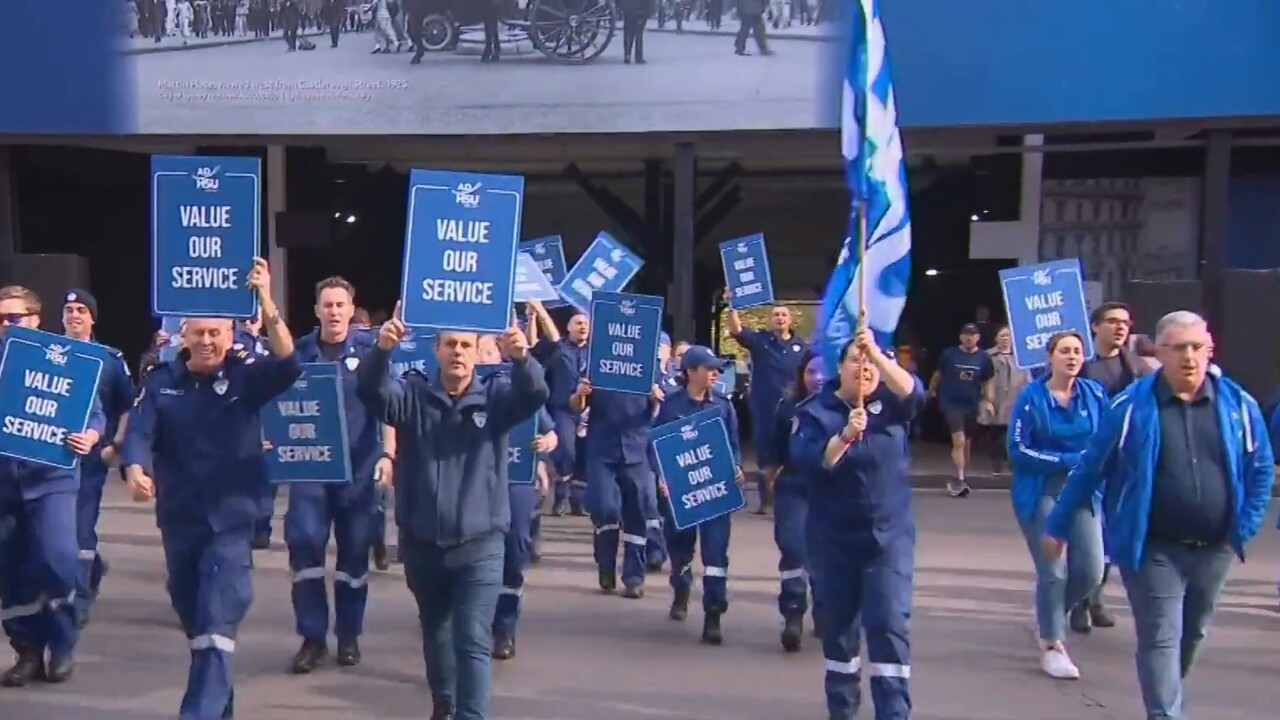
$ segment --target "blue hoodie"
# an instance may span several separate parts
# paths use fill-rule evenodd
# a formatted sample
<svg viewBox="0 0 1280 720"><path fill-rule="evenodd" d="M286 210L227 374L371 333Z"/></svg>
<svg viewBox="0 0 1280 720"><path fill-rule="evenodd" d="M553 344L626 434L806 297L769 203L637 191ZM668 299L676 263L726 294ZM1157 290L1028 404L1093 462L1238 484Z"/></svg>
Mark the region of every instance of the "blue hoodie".
<svg viewBox="0 0 1280 720"><path fill-rule="evenodd" d="M1013 472L1011 498L1016 516L1023 522L1030 521L1050 479L1055 477L1063 480L1078 461L1090 438L1097 429L1106 407L1106 393L1098 382L1079 377L1075 382L1070 405L1066 408L1056 402L1048 387L1048 375L1024 385L1015 401L1007 435L1008 452ZM1095 497L1094 510L1098 509Z"/></svg>
<svg viewBox="0 0 1280 720"><path fill-rule="evenodd" d="M1153 477L1159 456L1160 430L1156 392L1157 373L1136 381L1114 399L1069 478L1053 511L1046 520L1046 535L1066 540L1074 509L1102 488L1106 513L1105 539L1112 561L1122 568L1137 569L1141 564L1151 511ZM1233 525L1227 538L1239 557L1244 560L1244 545L1257 534L1265 517L1274 480L1274 458L1266 424L1256 400L1235 382L1211 370L1205 380L1214 383L1214 400L1221 431L1225 459L1233 494Z"/></svg>

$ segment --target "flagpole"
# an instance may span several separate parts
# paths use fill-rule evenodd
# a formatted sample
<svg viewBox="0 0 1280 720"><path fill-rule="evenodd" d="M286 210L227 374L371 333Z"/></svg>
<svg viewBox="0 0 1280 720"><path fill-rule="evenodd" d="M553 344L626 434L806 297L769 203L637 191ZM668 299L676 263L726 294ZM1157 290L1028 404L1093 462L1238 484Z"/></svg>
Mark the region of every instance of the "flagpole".
<svg viewBox="0 0 1280 720"><path fill-rule="evenodd" d="M867 274L865 266L866 237L867 233L866 206L865 200L856 201L857 212L857 262L858 274L857 287L859 312L856 324L855 337L865 331L867 326L866 295L866 280ZM856 408L862 408L864 401L863 385L859 380L856 396Z"/></svg>

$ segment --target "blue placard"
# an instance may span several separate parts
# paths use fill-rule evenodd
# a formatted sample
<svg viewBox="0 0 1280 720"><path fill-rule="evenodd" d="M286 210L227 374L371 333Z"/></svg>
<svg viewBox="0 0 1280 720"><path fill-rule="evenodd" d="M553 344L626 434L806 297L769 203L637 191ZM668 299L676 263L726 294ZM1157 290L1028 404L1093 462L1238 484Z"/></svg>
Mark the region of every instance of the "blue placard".
<svg viewBox="0 0 1280 720"><path fill-rule="evenodd" d="M302 373L292 387L264 406L261 412L262 433L266 452L267 477L270 483L344 483L353 480L340 368L336 363L309 363L302 366Z"/></svg>
<svg viewBox="0 0 1280 720"><path fill-rule="evenodd" d="M736 361L732 359L724 359L724 364L714 385L717 391L726 396L730 396L736 389L736 378L737 374Z"/></svg>
<svg viewBox="0 0 1280 720"><path fill-rule="evenodd" d="M763 233L721 243L719 247L728 293L729 308L739 310L764 305L772 305L775 301L767 252Z"/></svg>
<svg viewBox="0 0 1280 720"><path fill-rule="evenodd" d="M672 518L678 530L683 530L743 508L746 503L745 496L736 481L737 468L725 425L719 409L710 409L655 428L651 432L653 446L672 512Z"/></svg>
<svg viewBox="0 0 1280 720"><path fill-rule="evenodd" d="M590 316L592 331L588 349L587 377L593 388L646 395L651 393L657 367L657 351L662 318L663 298L651 296L598 291L593 294Z"/></svg>
<svg viewBox="0 0 1280 720"><path fill-rule="evenodd" d="M101 347L50 333L19 327L8 327L5 332L3 353L0 357L0 454L48 466L69 469L75 467L79 457L65 444L68 435L85 431L96 394L104 363L100 356Z"/></svg>
<svg viewBox="0 0 1280 720"><path fill-rule="evenodd" d="M248 275L260 250L261 200L261 160L249 157L197 157L157 155L151 158L152 188L152 312L157 316L253 318L257 314L257 297L247 286Z"/></svg>
<svg viewBox="0 0 1280 720"><path fill-rule="evenodd" d="M515 268L521 221L524 179L519 176L416 170L411 170L401 293L403 322L408 326L483 333L501 333L509 327L513 299Z"/></svg>
<svg viewBox="0 0 1280 720"><path fill-rule="evenodd" d="M1084 340L1084 355L1090 359L1094 353L1092 337L1083 284L1083 273L1078 259L1064 259L1050 262L1007 269L999 271L1006 311L1013 340L1013 351L1017 367L1024 369L1039 367L1047 362L1047 341L1056 332L1077 331Z"/></svg>
<svg viewBox="0 0 1280 720"><path fill-rule="evenodd" d="M508 483L514 485L531 485L535 483L536 477L537 454L532 447L536 438L537 422L537 414L514 427L508 434Z"/></svg>
<svg viewBox="0 0 1280 720"><path fill-rule="evenodd" d="M582 311L589 311L593 292L621 292L644 264L641 259L606 232L600 232L591 245L564 277L558 288L561 297L570 304Z"/></svg>
<svg viewBox="0 0 1280 720"><path fill-rule="evenodd" d="M556 288L538 266L536 259L526 252L522 251L518 253L515 271L515 287L513 295L515 302L523 303L532 300L543 302L549 302L557 300L559 296Z"/></svg>
<svg viewBox="0 0 1280 720"><path fill-rule="evenodd" d="M419 328L409 330L392 352L389 372L394 377L400 377L410 370L417 370L433 381L439 369L435 347L436 333L431 330Z"/></svg>
<svg viewBox="0 0 1280 720"><path fill-rule="evenodd" d="M536 261L541 271L545 274L552 285L558 288L562 284L567 271L567 265L564 253L562 236L554 235L523 242L520 246L520 251L529 253ZM558 307L566 304L558 298L543 303L545 307Z"/></svg>

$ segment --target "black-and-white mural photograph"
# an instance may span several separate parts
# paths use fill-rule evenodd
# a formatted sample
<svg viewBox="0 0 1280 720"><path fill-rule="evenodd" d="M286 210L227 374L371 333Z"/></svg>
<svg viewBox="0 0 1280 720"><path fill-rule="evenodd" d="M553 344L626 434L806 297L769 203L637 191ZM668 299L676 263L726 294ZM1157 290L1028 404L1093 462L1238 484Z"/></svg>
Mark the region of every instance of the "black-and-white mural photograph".
<svg viewBox="0 0 1280 720"><path fill-rule="evenodd" d="M142 133L256 133L498 134L532 132L613 132L808 128L823 125L819 100L837 43L836 0L349 0L110 0L120 3L122 50L129 58L137 105L137 130Z"/></svg>

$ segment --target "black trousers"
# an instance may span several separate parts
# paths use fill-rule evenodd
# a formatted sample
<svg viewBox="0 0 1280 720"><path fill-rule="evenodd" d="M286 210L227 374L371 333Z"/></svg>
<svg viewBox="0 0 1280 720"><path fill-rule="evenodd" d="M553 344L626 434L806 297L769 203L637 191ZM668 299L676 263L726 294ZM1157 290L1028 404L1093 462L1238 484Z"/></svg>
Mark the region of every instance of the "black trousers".
<svg viewBox="0 0 1280 720"><path fill-rule="evenodd" d="M479 4L483 12L482 18L485 38L485 45L482 57L498 58L500 54L500 45L499 26L501 11L498 5L488 0L482 0Z"/></svg>
<svg viewBox="0 0 1280 720"><path fill-rule="evenodd" d="M761 53L769 52L767 44L763 14L757 13L744 16L740 19L740 27L735 39L735 48L737 52L745 52L748 35L754 34L757 47Z"/></svg>
<svg viewBox="0 0 1280 720"><path fill-rule="evenodd" d="M643 37L647 21L647 15L640 13L625 13L624 18L624 56L629 59L633 54L637 61L643 60Z"/></svg>
<svg viewBox="0 0 1280 720"><path fill-rule="evenodd" d="M299 23L295 21L293 22L286 22L284 25L283 35L290 49L296 50L299 27Z"/></svg>
<svg viewBox="0 0 1280 720"><path fill-rule="evenodd" d="M340 34L342 26L342 22L340 19L330 20L329 27L329 32L331 40L331 45L334 47L338 47Z"/></svg>

